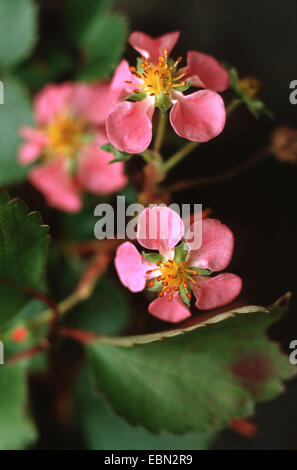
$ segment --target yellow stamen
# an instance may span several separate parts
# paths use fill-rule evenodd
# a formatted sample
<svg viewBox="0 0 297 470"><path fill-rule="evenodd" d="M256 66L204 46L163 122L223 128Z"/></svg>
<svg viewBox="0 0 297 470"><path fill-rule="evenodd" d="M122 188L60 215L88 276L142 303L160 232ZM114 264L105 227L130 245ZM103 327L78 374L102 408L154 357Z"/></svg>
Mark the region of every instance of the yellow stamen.
<svg viewBox="0 0 297 470"><path fill-rule="evenodd" d="M57 155L63 157L74 157L76 152L83 143L83 135L86 129L86 123L82 120L76 118L69 114L65 113L56 117L45 130L45 132L48 138L48 147L46 153L50 155Z"/></svg>
<svg viewBox="0 0 297 470"><path fill-rule="evenodd" d="M178 292L181 285L182 285L188 298L191 299L191 292L190 294L191 286L197 286L196 282L193 277L193 276L197 275L197 270L188 267L186 262L177 263L175 260L168 260L157 263L158 268L149 271L146 273L150 274L155 271L161 272L161 274L157 277L157 281L162 281L162 289L158 292L159 297L169 294L168 299L169 300Z"/></svg>
<svg viewBox="0 0 297 470"><path fill-rule="evenodd" d="M140 65L143 70L142 73L138 72L135 67L130 67L130 69L142 82L137 85L133 84L133 85L138 87L142 92L148 93L152 96L156 96L162 93L167 97L171 88L176 88L186 85L185 80L181 81L179 80L185 76L186 72L179 74L176 73L176 68L181 61L183 57L178 57L174 64L170 66L168 64L168 52L165 48L163 52L163 56L160 56L156 65L152 63L150 58L141 57L142 61Z"/></svg>

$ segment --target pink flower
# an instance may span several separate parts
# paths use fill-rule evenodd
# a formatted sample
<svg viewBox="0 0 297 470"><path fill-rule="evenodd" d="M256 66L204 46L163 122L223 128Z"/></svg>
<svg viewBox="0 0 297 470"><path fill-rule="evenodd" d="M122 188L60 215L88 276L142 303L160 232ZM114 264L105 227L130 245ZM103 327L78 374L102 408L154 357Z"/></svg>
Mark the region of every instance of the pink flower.
<svg viewBox="0 0 297 470"><path fill-rule="evenodd" d="M158 250L159 253L146 253L140 254L134 245L129 242L124 242L117 250L115 261L116 270L123 285L133 292L142 291L146 286L151 290L158 292L158 296L149 306L148 311L153 315L164 321L176 323L188 318L191 314L189 309L192 292L196 299L195 306L201 310L213 309L227 304L236 298L242 289L242 281L237 275L226 273L211 277L212 273L223 270L227 267L232 257L234 242L233 234L227 226L215 219L206 219L202 221L202 244L197 248L192 240L200 227L200 223L196 222L190 226L185 235L185 241L178 245L184 234L184 225L180 217L171 209L164 207L146 208L139 216L137 231L137 241L144 247L151 250Z"/></svg>
<svg viewBox="0 0 297 470"><path fill-rule="evenodd" d="M80 210L82 205L81 197L84 190L96 194L109 194L119 190L126 185L127 179L124 173L124 164L120 162L108 165L113 158L111 154L103 151L100 146L108 142L105 130L105 121L117 93L111 89L111 85L106 83L88 85L82 84L65 83L57 85L50 84L37 94L34 101L34 111L36 123L36 128L23 127L20 131L26 142L21 145L18 156L21 164L30 164L40 158L41 164L33 167L29 172L29 180L35 187L43 193L49 205L68 212L75 212Z"/></svg>
<svg viewBox="0 0 297 470"><path fill-rule="evenodd" d="M170 121L173 128L179 136L195 142L206 142L220 134L224 128L226 117L224 102L218 92L226 90L229 86L229 74L214 57L195 51L189 51L187 59L187 67L177 70L182 58L178 58L175 62L168 58L179 36L179 32L168 33L155 39L141 32L133 32L129 39L130 44L142 55L140 66L129 68L127 61L122 61L116 71L114 80L117 85L117 94L107 118L106 127L108 137L110 142L121 151L132 153L139 153L144 151L150 144L152 137L152 117L155 106L159 107L164 110L171 108L170 115ZM182 93L191 86L205 89L186 95ZM128 98L134 93L134 98Z"/></svg>

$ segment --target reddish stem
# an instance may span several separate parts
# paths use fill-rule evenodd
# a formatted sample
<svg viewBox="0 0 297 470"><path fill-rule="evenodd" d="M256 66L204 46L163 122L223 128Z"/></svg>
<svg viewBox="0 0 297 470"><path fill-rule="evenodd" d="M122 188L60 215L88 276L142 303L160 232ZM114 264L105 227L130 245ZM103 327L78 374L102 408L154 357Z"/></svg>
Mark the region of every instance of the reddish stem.
<svg viewBox="0 0 297 470"><path fill-rule="evenodd" d="M11 364L15 363L21 359L30 358L47 349L50 347L50 343L48 340L44 340L41 344L38 345L28 349L22 351L16 354L9 358L8 363Z"/></svg>
<svg viewBox="0 0 297 470"><path fill-rule="evenodd" d="M59 331L60 335L63 336L68 337L77 341L83 344L86 344L99 338L101 336L100 335L93 333L80 330L71 328L60 328Z"/></svg>

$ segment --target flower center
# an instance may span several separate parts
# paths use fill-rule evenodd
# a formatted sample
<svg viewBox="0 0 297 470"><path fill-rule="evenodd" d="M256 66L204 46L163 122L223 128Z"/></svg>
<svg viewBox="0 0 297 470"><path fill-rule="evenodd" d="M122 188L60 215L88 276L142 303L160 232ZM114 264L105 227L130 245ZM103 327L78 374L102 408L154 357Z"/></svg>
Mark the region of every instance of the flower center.
<svg viewBox="0 0 297 470"><path fill-rule="evenodd" d="M86 125L84 121L76 118L67 113L56 117L48 127L46 131L49 140L48 149L50 154L73 157L82 143L82 139Z"/></svg>
<svg viewBox="0 0 297 470"><path fill-rule="evenodd" d="M252 77L247 77L243 79L239 80L239 85L242 92L246 95L250 97L254 97L257 96L261 88L261 82L255 77L250 76Z"/></svg>
<svg viewBox="0 0 297 470"><path fill-rule="evenodd" d="M187 267L187 263L184 261L179 264L172 260L168 260L166 261L157 263L158 268L151 270L147 271L147 274L151 274L155 271L161 271L161 273L155 280L151 280L147 282L148 287L152 287L157 283L155 282L160 282L162 286L161 290L158 292L158 296L162 297L166 294L170 294L168 298L171 302L173 299L173 295L180 290L180 285L184 287L186 295L189 299L191 298L190 285L197 286L194 276L197 276L198 270Z"/></svg>
<svg viewBox="0 0 297 470"><path fill-rule="evenodd" d="M148 93L152 96L156 96L162 93L168 95L171 88L175 88L185 86L186 82L182 79L186 74L186 72L178 74L177 71L177 67L183 57L179 57L172 65L168 65L168 53L166 49L164 51L164 55L159 57L158 64L154 65L150 58L141 57L142 61L140 65L142 72L138 72L135 67L130 67L130 69L143 83L137 84L127 81L126 83L134 85L138 88L133 91L137 93L143 92Z"/></svg>

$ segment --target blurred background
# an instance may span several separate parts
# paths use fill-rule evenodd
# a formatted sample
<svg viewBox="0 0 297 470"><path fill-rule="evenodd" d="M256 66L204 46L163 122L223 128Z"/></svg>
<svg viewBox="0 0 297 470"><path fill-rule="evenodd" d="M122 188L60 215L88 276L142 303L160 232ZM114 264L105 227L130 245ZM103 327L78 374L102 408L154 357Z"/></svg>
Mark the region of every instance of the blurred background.
<svg viewBox="0 0 297 470"><path fill-rule="evenodd" d="M119 0L114 2L115 10L128 18L130 31L141 30L154 37L174 30L181 30L180 40L173 52L176 57L182 55L185 61L187 50L196 50L213 55L219 60L237 68L240 76L256 76L262 83L261 97L276 116L273 120L265 117L256 120L243 105L239 107L229 118L224 132L216 139L189 156L170 175L166 184L173 184L178 181L219 174L259 155L258 163L232 179L204 186L197 186L174 193L174 203L202 203L204 207L212 209L211 216L222 220L236 233L236 245L230 271L240 275L244 281L243 300L247 303L268 305L289 290L293 295L289 313L270 332L271 336L281 342L283 352L290 354L289 343L297 337L296 241L297 235L296 209L297 191L297 151L291 163L278 160L270 150L272 132L279 126L297 127L297 106L289 103L290 82L297 79L297 4L295 0L250 0L244 3L233 0L224 1L218 0ZM254 421L258 427L258 437L246 439L230 431L223 431L211 446L215 449L297 449L297 380L287 383L287 392L272 402L259 405ZM71 56L74 49L70 36L64 32L66 0L37 0L40 7L40 39L34 53L37 60L45 58L54 49L67 50ZM80 447L71 431L59 430L48 416L40 419L41 439L37 448ZM51 398L46 383L37 383L32 385L41 406L50 410ZM28 185L26 189L26 201L30 206L42 210L46 223L50 221L39 197ZM60 364L53 381L62 380L65 369L75 353L70 347L66 363ZM73 78L65 56L62 60L59 81ZM137 55L128 45L124 54L132 63ZM171 145L169 141L165 153L171 154ZM26 80L26 74L23 68L22 75Z"/></svg>

